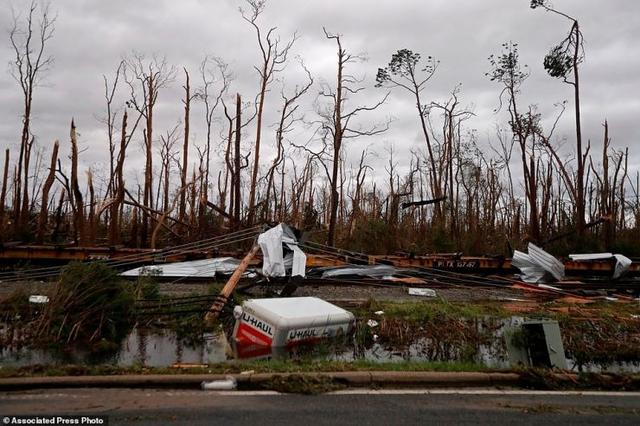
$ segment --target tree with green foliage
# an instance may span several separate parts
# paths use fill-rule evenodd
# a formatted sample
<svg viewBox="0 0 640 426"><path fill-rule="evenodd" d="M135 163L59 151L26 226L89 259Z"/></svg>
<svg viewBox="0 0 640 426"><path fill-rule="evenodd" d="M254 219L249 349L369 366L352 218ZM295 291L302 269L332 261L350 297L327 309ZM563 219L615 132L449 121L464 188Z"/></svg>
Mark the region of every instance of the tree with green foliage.
<svg viewBox="0 0 640 426"><path fill-rule="evenodd" d="M419 117L421 128L426 145L429 158L430 168L429 172L430 176L432 196L436 198L442 197L442 177L439 171L434 153L434 148L428 131L427 120L428 106L424 104L421 98L421 94L425 88L427 82L434 76L439 62L429 55L424 64L420 64L421 55L408 49L400 49L393 55L386 68L379 68L376 77L377 87L401 88L411 93L415 99L417 112ZM435 209L439 209L438 204Z"/></svg>
<svg viewBox="0 0 640 426"><path fill-rule="evenodd" d="M538 179L536 155L537 148L536 137L541 133L540 124L540 116L530 107L528 112L522 113L518 101L518 96L522 84L530 75L526 65L520 65L517 43L502 43L503 51L499 56L492 55L488 58L492 69L485 74L492 81L500 83L504 86L500 94L500 106L506 101L510 119L509 121L514 139L517 143L520 150L523 178L526 198L529 205L529 227L528 232L530 240L537 242L541 241L540 219L540 210L538 206Z"/></svg>
<svg viewBox="0 0 640 426"><path fill-rule="evenodd" d="M548 0L531 0L530 8L535 9L540 8L565 18L571 22L571 27L566 37L559 43L550 49L549 53L545 56L543 65L548 74L555 78L561 79L565 83L573 86L574 92L576 140L576 151L577 169L573 181L565 181L568 190L572 193L575 204L575 219L578 236L583 237L585 229L585 165L589 150L589 145L583 153L581 123L579 72L579 66L584 59L583 39L578 20L554 8Z"/></svg>

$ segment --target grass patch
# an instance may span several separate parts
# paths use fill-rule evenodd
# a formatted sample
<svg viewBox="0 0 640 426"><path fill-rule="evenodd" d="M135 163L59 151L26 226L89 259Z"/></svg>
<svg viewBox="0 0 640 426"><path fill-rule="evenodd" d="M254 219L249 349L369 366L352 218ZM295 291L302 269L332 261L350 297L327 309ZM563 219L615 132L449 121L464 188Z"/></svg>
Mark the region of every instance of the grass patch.
<svg viewBox="0 0 640 426"><path fill-rule="evenodd" d="M367 304L361 308L355 310L355 314L360 317L372 317L376 311L384 311L384 317L399 319L408 322L419 323L444 317L450 317L470 319L487 317L489 316L503 318L511 315L497 303L491 301L476 303L452 302L441 298L427 301L387 302L382 302L374 300L369 300Z"/></svg>
<svg viewBox="0 0 640 426"><path fill-rule="evenodd" d="M311 395L315 395L345 389L346 385L339 383L328 377L322 376L314 376L299 374L294 374L286 376L275 376L261 387L265 389L274 390L283 393L290 393Z"/></svg>

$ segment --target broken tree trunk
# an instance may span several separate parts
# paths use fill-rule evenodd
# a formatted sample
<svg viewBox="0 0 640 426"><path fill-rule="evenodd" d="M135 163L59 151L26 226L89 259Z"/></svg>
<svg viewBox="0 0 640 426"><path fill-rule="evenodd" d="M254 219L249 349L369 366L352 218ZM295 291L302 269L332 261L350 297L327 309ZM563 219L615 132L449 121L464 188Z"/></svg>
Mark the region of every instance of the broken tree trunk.
<svg viewBox="0 0 640 426"><path fill-rule="evenodd" d="M217 319L227 300L230 297L238 283L242 275L246 270L249 264L259 250L259 245L256 243L243 259L219 294L219 298L211 307L205 316L205 322L209 323L216 319Z"/></svg>
<svg viewBox="0 0 640 426"><path fill-rule="evenodd" d="M74 220L74 233L77 237L76 240L76 244L80 246L85 246L87 243L86 239L83 196L78 183L78 149L76 127L72 118L70 134L71 144L71 189L73 194L69 194L74 198L75 203Z"/></svg>
<svg viewBox="0 0 640 426"><path fill-rule="evenodd" d="M44 240L44 236L47 229L49 195L51 188L55 181L56 165L58 156L59 142L56 140L53 147L51 161L48 175L43 186L41 202L41 209L38 224L38 228L36 241L38 244L42 244Z"/></svg>
<svg viewBox="0 0 640 426"><path fill-rule="evenodd" d="M8 177L9 166L10 154L10 150L6 148L5 155L4 171L3 175L2 186L0 193L0 231L1 235L0 239L4 242L4 238L5 206L7 189Z"/></svg>

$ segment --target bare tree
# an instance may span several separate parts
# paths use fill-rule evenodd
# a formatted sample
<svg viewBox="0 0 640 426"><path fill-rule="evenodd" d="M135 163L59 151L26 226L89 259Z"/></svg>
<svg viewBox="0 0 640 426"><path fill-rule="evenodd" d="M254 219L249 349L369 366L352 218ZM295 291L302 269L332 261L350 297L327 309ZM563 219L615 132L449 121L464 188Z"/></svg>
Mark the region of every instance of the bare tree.
<svg viewBox="0 0 640 426"><path fill-rule="evenodd" d="M380 134L389 129L389 122L382 125L373 125L367 128L357 127L351 122L361 113L375 110L383 104L388 97L389 92L380 100L371 106L358 106L351 109L346 109L346 103L350 95L363 91L362 81L344 71L347 65L362 58L348 53L342 46L341 36L336 34L330 34L323 28L326 38L335 41L337 45L337 72L336 87L332 88L325 85L320 95L329 100L328 108L320 112L322 123L322 132L325 137L329 137L332 141L332 171L329 179L331 187L330 214L327 244L331 246L335 243L338 207L340 202L338 187L338 176L343 142L347 139Z"/></svg>
<svg viewBox="0 0 640 426"><path fill-rule="evenodd" d="M49 193L55 180L56 165L58 156L59 142L56 140L53 148L49 172L42 189L41 208L38 224L37 239L37 243L42 243L44 239L44 234L46 230L47 226L48 215Z"/></svg>
<svg viewBox="0 0 640 426"><path fill-rule="evenodd" d="M253 153L254 153L249 195L248 214L247 223L251 226L255 216L255 206L258 177L260 149L262 129L262 123L265 98L269 85L273 79L274 75L282 70L290 50L297 38L296 33L288 42L281 44L280 38L274 35L276 28L272 27L264 34L262 29L257 22L265 7L267 0L246 0L250 10L246 13L241 9L242 16L255 30L262 60L260 66L255 68L260 78L260 87L257 99L257 111L256 138Z"/></svg>
<svg viewBox="0 0 640 426"><path fill-rule="evenodd" d="M10 158L10 150L6 148L5 153L4 170L3 174L2 185L0 192L0 234L3 236L0 240L4 240L5 211L6 198L8 182L8 177Z"/></svg>
<svg viewBox="0 0 640 426"><path fill-rule="evenodd" d="M474 115L473 112L467 109L460 109L460 105L458 96L460 92L460 86L456 86L453 90L449 99L444 103L432 102L425 110L425 114L430 115L430 111L437 108L443 112L442 131L443 140L438 149L436 174L437 178L435 183L441 195L437 199L447 195L449 203L449 212L451 232L453 236L459 235L457 225L458 219L455 207L454 190L454 172L456 141L456 135L459 131L462 122ZM441 210L440 203L435 204L436 217L439 217Z"/></svg>
<svg viewBox="0 0 640 426"><path fill-rule="evenodd" d="M289 95L285 94L284 89L281 92L281 97L283 104L280 113L280 117L276 133L277 154L272 163L267 173L267 183L265 201L267 208L264 210L267 211L271 201L271 194L275 194L274 182L274 176L276 169L284 162L284 139L286 134L291 131L294 123L300 119L296 116L296 112L299 108L298 101L311 87L314 81L308 69L307 69L301 61L301 65L307 75L307 83L302 86L296 86L293 94Z"/></svg>
<svg viewBox="0 0 640 426"><path fill-rule="evenodd" d="M10 42L14 53L14 59L10 62L11 74L18 83L23 95L23 105L22 128L14 191L15 191L13 204L16 229L20 230L27 218L27 212L20 211L29 209L28 191L29 161L34 139L31 129L31 125L34 91L53 63L53 57L46 54L46 48L54 33L56 17L51 17L48 4L42 4L38 6L37 0L32 0L27 13L23 20L12 8L12 26L9 33ZM39 10L39 20L35 13Z"/></svg>
<svg viewBox="0 0 640 426"><path fill-rule="evenodd" d="M78 245L83 246L87 244L85 224L85 213L83 197L78 180L78 145L76 127L74 122L72 119L70 132L71 150L71 179L70 183L71 193L73 194L74 208L74 229L77 236L76 241Z"/></svg>
<svg viewBox="0 0 640 426"><path fill-rule="evenodd" d="M171 204L169 199L171 171L171 164L177 160L177 152L173 150L178 138L177 132L179 127L178 123L173 129L166 131L166 134L160 136L161 142L160 152L161 164L160 180L162 185L162 191L163 195L162 200L162 211L166 211ZM186 170L186 164L183 160L182 164L178 162L180 167L181 176L185 175L184 170ZM179 216L179 220L184 222L184 216ZM180 202L182 202L183 198L180 192ZM181 185L181 188L186 186L186 182L185 185Z"/></svg>
<svg viewBox="0 0 640 426"><path fill-rule="evenodd" d="M232 79L232 76L228 69L228 65L220 58L206 56L200 66L200 73L202 82L202 86L197 93L197 97L204 103L205 109L206 137L205 158L204 184L206 201L208 201L208 191L210 180L210 169L212 138L212 129L215 112L221 102L223 97L227 92Z"/></svg>
<svg viewBox="0 0 640 426"><path fill-rule="evenodd" d="M101 121L107 126L107 132L110 161L110 176L106 194L107 197L112 197L115 185L116 152L117 144L117 133L116 123L118 116L118 109L114 105L114 101L120 77L122 74L125 63L121 61L116 69L115 75L111 84L106 75L103 75L104 87L104 94L106 106L106 116Z"/></svg>
<svg viewBox="0 0 640 426"><path fill-rule="evenodd" d="M189 73L186 68L183 68L185 75L185 84L183 87L185 91L185 95L182 101L184 105L184 127L183 148L183 152L181 172L181 181L180 185L182 189L186 186L189 144L190 120L190 116L191 100L195 98L197 94L192 94L191 90ZM186 205L185 198L185 191L181 191L179 195L180 199L179 206L179 220L184 221ZM164 208L168 208L168 187L165 187L165 204L163 204ZM163 138L163 146L165 146L169 138L165 140ZM168 180L168 175L164 178Z"/></svg>
<svg viewBox="0 0 640 426"><path fill-rule="evenodd" d="M153 191L153 118L154 108L158 99L159 91L173 81L175 74L175 67L168 65L166 59L154 57L148 62L143 55L138 53L133 53L131 57L125 60L125 78L130 88L131 96L128 104L136 109L146 120L143 132L145 149L145 161L143 195L143 207L142 215L141 244L146 244L149 228L150 213L154 212Z"/></svg>

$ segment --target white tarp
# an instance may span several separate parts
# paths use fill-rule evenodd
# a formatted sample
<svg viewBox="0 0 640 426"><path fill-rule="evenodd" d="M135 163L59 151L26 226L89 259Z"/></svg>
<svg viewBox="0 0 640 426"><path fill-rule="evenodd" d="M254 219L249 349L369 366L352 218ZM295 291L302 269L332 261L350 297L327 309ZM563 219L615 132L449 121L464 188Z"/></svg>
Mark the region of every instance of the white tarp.
<svg viewBox="0 0 640 426"><path fill-rule="evenodd" d="M264 276L278 277L282 277L286 275L287 263L288 259L285 260L283 244L287 246L293 253L291 264L291 276L305 276L306 260L306 256L303 251L299 248L293 232L284 224L280 224L259 235L258 240L263 256L263 263L262 272Z"/></svg>
<svg viewBox="0 0 640 426"><path fill-rule="evenodd" d="M618 278L627 272L632 263L631 259L630 259L625 256L620 254L604 253L590 253L586 254L570 254L569 256L572 260L577 261L602 260L615 259L616 263L613 275L614 280Z"/></svg>
<svg viewBox="0 0 640 426"><path fill-rule="evenodd" d="M136 268L121 273L122 276L133 277L148 275L160 277L173 278L189 277L198 278L213 278L218 274L228 275L233 273L241 261L231 257L223 257L221 258L205 259L193 261L177 262L158 265L149 265Z"/></svg>
<svg viewBox="0 0 640 426"><path fill-rule="evenodd" d="M547 273L551 274L556 280L562 280L564 277L564 265L554 257L532 243L528 243L528 254L515 250L512 260L512 265L521 271L521 277L523 281L531 283L536 283L542 280Z"/></svg>

